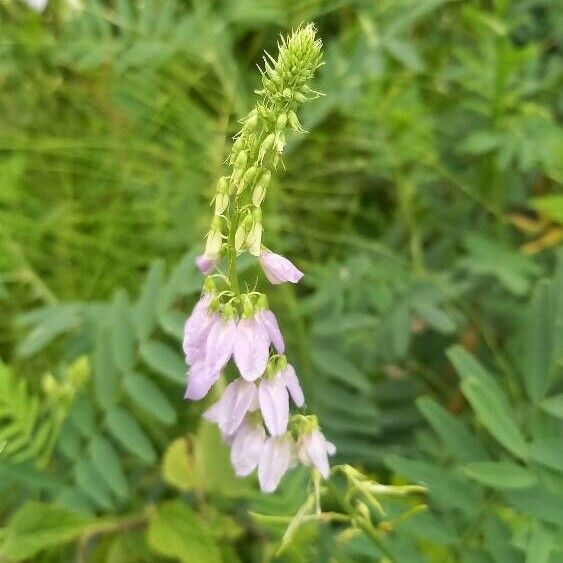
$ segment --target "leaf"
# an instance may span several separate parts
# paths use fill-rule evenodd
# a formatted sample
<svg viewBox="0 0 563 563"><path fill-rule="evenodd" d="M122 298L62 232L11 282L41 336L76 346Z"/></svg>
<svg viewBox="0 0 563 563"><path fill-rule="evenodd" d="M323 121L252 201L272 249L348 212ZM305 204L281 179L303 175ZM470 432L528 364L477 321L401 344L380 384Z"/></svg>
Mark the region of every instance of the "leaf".
<svg viewBox="0 0 563 563"><path fill-rule="evenodd" d="M555 194L551 194L547 195L544 195L540 197L531 198L530 203L531 207L542 213L547 217L556 222L563 224L563 195Z"/></svg>
<svg viewBox="0 0 563 563"><path fill-rule="evenodd" d="M142 288L139 299L134 309L134 318L137 335L140 340L148 339L156 324L158 309L158 300L161 286L163 282L165 268L163 260L158 260L152 263Z"/></svg>
<svg viewBox="0 0 563 563"><path fill-rule="evenodd" d="M508 489L527 488L533 486L536 482L536 476L527 468L508 461L485 461L471 463L462 467L463 472L469 477L481 483L497 489Z"/></svg>
<svg viewBox="0 0 563 563"><path fill-rule="evenodd" d="M473 355L471 354L460 345L454 345L447 349L446 354L449 359L462 379L473 377L483 378L487 379L491 377Z"/></svg>
<svg viewBox="0 0 563 563"><path fill-rule="evenodd" d="M128 413L121 408L117 407L108 412L106 417L106 421L108 429L117 441L127 450L138 457L141 460L148 464L154 463L156 459L156 453L151 443L135 419L131 417Z"/></svg>
<svg viewBox="0 0 563 563"><path fill-rule="evenodd" d="M195 261L195 252L190 252L184 256L174 269L170 277L166 283L161 293L160 297L159 310L163 312L167 310L174 302L179 297L195 293L201 291L201 275L196 266Z"/></svg>
<svg viewBox="0 0 563 563"><path fill-rule="evenodd" d="M123 386L126 393L136 404L149 413L157 420L165 424L173 424L176 420L176 412L163 392L150 379L143 375L139 374L130 373L125 378Z"/></svg>
<svg viewBox="0 0 563 563"><path fill-rule="evenodd" d="M69 418L72 423L81 435L87 438L93 435L96 431L96 418L94 409L91 398L87 395L83 393L77 397L73 405Z"/></svg>
<svg viewBox="0 0 563 563"><path fill-rule="evenodd" d="M209 531L199 520L195 512L180 501L170 501L159 505L150 517L148 532L148 540L152 549L160 555L177 559L186 563L192 563L198 561L209 563L221 563L222 559L219 548L215 544Z"/></svg>
<svg viewBox="0 0 563 563"><path fill-rule="evenodd" d="M13 560L20 560L30 558L46 548L58 546L72 540L87 530L96 521L84 515L59 506L36 502L28 502L15 513L8 523L2 549L4 556Z"/></svg>
<svg viewBox="0 0 563 563"><path fill-rule="evenodd" d="M455 331L456 326L450 317L445 312L441 310L432 303L425 302L413 304L415 310L426 323L435 330L444 334L450 334Z"/></svg>
<svg viewBox="0 0 563 563"><path fill-rule="evenodd" d="M108 510L112 508L113 504L111 496L105 484L92 464L87 459L83 459L74 466L74 476L76 483L89 499L99 507Z"/></svg>
<svg viewBox="0 0 563 563"><path fill-rule="evenodd" d="M123 471L122 465L118 454L113 446L108 440L101 436L97 436L90 444L88 449L90 457L96 470L115 495L125 499L129 493L128 483Z"/></svg>
<svg viewBox="0 0 563 563"><path fill-rule="evenodd" d="M354 364L350 362L347 358L335 351L327 348L315 347L312 351L312 361L321 370L330 375L339 381L363 393L369 393L370 386L363 373L359 371Z"/></svg>
<svg viewBox="0 0 563 563"><path fill-rule="evenodd" d="M559 418L563 419L563 393L561 394L555 395L547 398L542 401L539 405L543 410L552 415Z"/></svg>
<svg viewBox="0 0 563 563"><path fill-rule="evenodd" d="M115 295L112 306L111 313L111 322L113 351L115 363L121 372L126 373L133 368L135 361L135 334L132 319L132 314L127 294L124 290L118 290Z"/></svg>
<svg viewBox="0 0 563 563"><path fill-rule="evenodd" d="M93 365L94 376L93 380L96 399L99 405L105 410L115 405L118 399L118 379L113 357L113 351L110 338L109 331L100 328L98 333L94 352Z"/></svg>
<svg viewBox="0 0 563 563"><path fill-rule="evenodd" d="M461 151L469 154L480 155L490 152L499 147L502 142L502 138L495 130L479 130L473 132L461 143L460 147Z"/></svg>
<svg viewBox="0 0 563 563"><path fill-rule="evenodd" d="M182 359L180 354L168 346L158 341L147 341L142 344L140 348L140 353L141 357L146 364L157 373L176 383L185 385L186 381L186 373L187 369Z"/></svg>
<svg viewBox="0 0 563 563"><path fill-rule="evenodd" d="M462 421L448 412L435 401L428 397L420 397L416 402L418 408L437 434L439 435L446 448L458 462L468 462L486 458L487 454L479 442Z"/></svg>
<svg viewBox="0 0 563 563"><path fill-rule="evenodd" d="M544 488L538 486L534 488L520 491L508 492L504 493L504 497L508 500L510 504L523 513L540 519L546 522L552 523L558 526L563 522L563 507L562 496L554 494Z"/></svg>
<svg viewBox="0 0 563 563"><path fill-rule="evenodd" d="M530 457L537 462L547 467L563 472L563 451L561 438L545 438L543 439L534 440L530 445Z"/></svg>
<svg viewBox="0 0 563 563"><path fill-rule="evenodd" d="M549 563L551 554L554 546L555 540L553 533L540 523L536 521L532 528L526 552L526 563Z"/></svg>
<svg viewBox="0 0 563 563"><path fill-rule="evenodd" d="M187 438L180 437L169 444L164 454L162 471L164 480L171 485L182 491L187 491L193 489L199 484L199 475L195 472L194 447Z"/></svg>
<svg viewBox="0 0 563 563"><path fill-rule="evenodd" d="M478 418L496 440L517 456L523 459L528 458L528 448L516 423L516 418L503 392L494 381L471 377L462 381L462 391L471 404Z"/></svg>
<svg viewBox="0 0 563 563"><path fill-rule="evenodd" d="M528 313L526 327L526 342L525 367L523 376L528 396L534 401L539 401L544 397L548 387L552 354L552 327L550 322L551 318L552 305L550 297L550 283L546 280L541 280L537 285Z"/></svg>

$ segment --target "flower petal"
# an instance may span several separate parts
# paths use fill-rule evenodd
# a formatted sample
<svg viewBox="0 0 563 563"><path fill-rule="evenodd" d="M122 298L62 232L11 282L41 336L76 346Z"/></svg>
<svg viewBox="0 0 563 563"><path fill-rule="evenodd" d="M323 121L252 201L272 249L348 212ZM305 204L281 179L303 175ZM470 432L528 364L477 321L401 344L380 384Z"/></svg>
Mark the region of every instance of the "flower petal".
<svg viewBox="0 0 563 563"><path fill-rule="evenodd" d="M265 309L259 313L259 318L266 330L267 334L276 350L279 354L283 354L285 351L285 344L276 317L272 311Z"/></svg>
<svg viewBox="0 0 563 563"><path fill-rule="evenodd" d="M324 478L328 478L330 471L327 454L326 441L323 434L318 429L314 429L313 431L303 436L303 444L309 458L319 471Z"/></svg>
<svg viewBox="0 0 563 563"><path fill-rule="evenodd" d="M304 274L288 259L278 254L273 253L269 251L263 251L260 256L260 262L267 279L273 284L278 284L286 282L298 283Z"/></svg>
<svg viewBox="0 0 563 563"><path fill-rule="evenodd" d="M286 386L292 399L296 406L300 408L304 405L304 395L297 376L293 367L291 364L288 364L285 370L281 373L282 380Z"/></svg>
<svg viewBox="0 0 563 563"><path fill-rule="evenodd" d="M242 477L250 474L257 466L264 447L266 437L264 427L260 424L256 424L248 421L244 421L235 434L231 450L231 461L237 475Z"/></svg>
<svg viewBox="0 0 563 563"><path fill-rule="evenodd" d="M263 378L260 383L258 390L258 394L259 404L265 424L269 432L273 436L277 436L286 432L289 415L289 399L288 392L279 374L271 378Z"/></svg>
<svg viewBox="0 0 563 563"><path fill-rule="evenodd" d="M271 437L266 440L258 465L258 475L260 486L262 491L268 493L273 492L277 487L282 477L288 469L291 462L291 438L287 435L276 437Z"/></svg>
<svg viewBox="0 0 563 563"><path fill-rule="evenodd" d="M242 376L249 381L254 381L263 374L267 366L269 355L269 347L270 341L266 329L262 323L253 318L240 320L237 327L236 339L234 345L234 356L235 362Z"/></svg>
<svg viewBox="0 0 563 563"><path fill-rule="evenodd" d="M186 399L199 400L206 396L212 386L217 380L220 373L210 374L206 368L204 362L201 361L192 365L188 372L188 384L185 396Z"/></svg>
<svg viewBox="0 0 563 563"><path fill-rule="evenodd" d="M236 322L232 319L227 320L220 318L213 323L207 338L205 362L207 368L210 373L216 373L221 371L229 360L232 354L237 330Z"/></svg>
<svg viewBox="0 0 563 563"><path fill-rule="evenodd" d="M242 422L247 412L252 408L256 401L257 393L256 385L241 378L239 378L231 384L235 389L234 399L231 404L231 411L226 421L220 426L221 430L227 434L231 434L235 432Z"/></svg>

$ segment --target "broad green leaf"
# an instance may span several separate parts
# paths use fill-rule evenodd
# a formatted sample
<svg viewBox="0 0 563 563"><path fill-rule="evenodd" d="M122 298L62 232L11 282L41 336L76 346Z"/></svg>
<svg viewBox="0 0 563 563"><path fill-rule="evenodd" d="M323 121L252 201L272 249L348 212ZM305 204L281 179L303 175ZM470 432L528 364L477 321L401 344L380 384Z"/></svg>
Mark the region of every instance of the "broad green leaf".
<svg viewBox="0 0 563 563"><path fill-rule="evenodd" d="M159 303L158 302L160 290L164 277L165 266L163 260L158 260L152 263L143 285L139 299L134 309L134 318L137 334L140 340L148 339L156 324Z"/></svg>
<svg viewBox="0 0 563 563"><path fill-rule="evenodd" d="M534 488L520 491L505 492L504 496L514 508L523 513L540 519L547 522L560 526L563 521L563 507L562 496L554 494L539 486Z"/></svg>
<svg viewBox="0 0 563 563"><path fill-rule="evenodd" d="M437 434L439 435L446 448L456 460L463 463L488 458L487 453L476 438L459 418L452 415L436 402L432 399L428 397L422 397L416 400L418 408Z"/></svg>
<svg viewBox="0 0 563 563"><path fill-rule="evenodd" d="M221 552L215 543L209 530L199 519L196 513L185 504L180 501L169 501L158 506L150 517L148 532L148 540L152 549L160 555L176 559L186 563L202 562L209 563L222 563Z"/></svg>
<svg viewBox="0 0 563 563"><path fill-rule="evenodd" d="M526 551L526 563L549 563L551 559L551 555L555 540L553 533L540 523L536 521L530 532L530 537L527 550Z"/></svg>
<svg viewBox="0 0 563 563"><path fill-rule="evenodd" d="M186 373L187 369L180 353L176 351L167 345L157 341L147 341L142 344L140 348L140 353L141 357L146 364L157 373L178 384L186 384Z"/></svg>
<svg viewBox="0 0 563 563"><path fill-rule="evenodd" d="M195 471L194 446L193 442L187 438L181 437L176 439L168 445L164 455L162 469L163 477L166 482L182 491L187 491L197 487L200 483L200 475Z"/></svg>
<svg viewBox="0 0 563 563"><path fill-rule="evenodd" d="M366 393L370 392L370 386L363 373L358 370L358 368L345 357L336 351L327 348L315 347L312 351L312 359L316 367L343 383L361 392Z"/></svg>
<svg viewBox="0 0 563 563"><path fill-rule="evenodd" d="M124 374L133 368L135 361L135 334L132 319L132 312L127 294L123 289L116 292L113 302L111 312L111 328L114 359L117 366Z"/></svg>
<svg viewBox="0 0 563 563"><path fill-rule="evenodd" d="M96 431L96 419L94 407L91 398L85 394L81 394L75 401L70 415L70 419L74 426L83 437L91 437Z"/></svg>
<svg viewBox="0 0 563 563"><path fill-rule="evenodd" d="M485 379L474 377L469 377L462 382L462 390L473 408L478 418L496 440L517 456L523 459L528 458L528 447L521 434L516 421L516 416L502 390L492 379Z"/></svg>
<svg viewBox="0 0 563 563"><path fill-rule="evenodd" d="M123 385L125 392L136 404L149 413L156 419L165 424L173 424L176 420L176 412L164 393L149 378L144 375L135 373L130 373L125 377Z"/></svg>
<svg viewBox="0 0 563 563"><path fill-rule="evenodd" d="M150 441L135 419L123 409L118 407L113 409L107 413L106 422L108 429L115 439L127 450L138 457L141 460L148 464L154 463L156 459L156 453Z"/></svg>
<svg viewBox="0 0 563 563"><path fill-rule="evenodd" d="M108 489L92 463L86 459L82 459L74 466L73 471L76 483L89 499L99 507L108 510L112 508L113 504L111 496Z"/></svg>
<svg viewBox="0 0 563 563"><path fill-rule="evenodd" d="M530 444L530 457L535 461L547 467L563 472L563 440L560 438L547 438L535 440Z"/></svg>
<svg viewBox="0 0 563 563"><path fill-rule="evenodd" d="M113 351L109 331L100 328L97 336L93 360L94 376L94 390L97 402L102 408L106 410L115 405L118 399L118 376L113 357Z"/></svg>
<svg viewBox="0 0 563 563"><path fill-rule="evenodd" d="M555 395L547 398L541 401L540 406L543 410L552 415L559 418L563 419L563 393L561 394Z"/></svg>
<svg viewBox="0 0 563 563"><path fill-rule="evenodd" d="M530 470L523 466L507 461L485 461L469 463L461 468L467 476L481 483L497 489L508 489L527 488L533 486L536 482L536 477Z"/></svg>
<svg viewBox="0 0 563 563"><path fill-rule="evenodd" d="M426 302L413 304L413 307L423 320L431 327L437 331L446 334L450 334L455 331L456 327L450 316L433 304Z"/></svg>
<svg viewBox="0 0 563 563"><path fill-rule="evenodd" d="M4 556L12 560L21 560L30 558L47 548L59 546L76 538L94 524L95 520L83 514L78 513L59 506L36 502L29 502L19 509L12 517L7 525L5 537L1 550Z"/></svg>
<svg viewBox="0 0 563 563"><path fill-rule="evenodd" d="M127 480L124 474L121 462L118 454L112 444L106 439L101 436L97 436L91 442L89 446L89 454L95 468L101 477L102 477L113 493L122 498L126 498L129 493Z"/></svg>

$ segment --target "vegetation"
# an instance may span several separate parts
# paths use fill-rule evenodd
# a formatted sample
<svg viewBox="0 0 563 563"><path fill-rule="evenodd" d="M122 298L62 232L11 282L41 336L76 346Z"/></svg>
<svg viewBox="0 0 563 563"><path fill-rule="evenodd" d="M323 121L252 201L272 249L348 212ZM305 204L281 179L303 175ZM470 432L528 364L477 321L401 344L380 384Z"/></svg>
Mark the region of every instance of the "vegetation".
<svg viewBox="0 0 563 563"><path fill-rule="evenodd" d="M83 1L52 0L41 14L20 2L0 1L0 439L0 558L10 561L134 563L172 560L195 562L307 562L556 563L563 560L563 140L561 125L561 3L554 0L299 0ZM241 120L255 104L264 49L274 55L279 34L313 20L324 45L324 63L310 87L326 94L304 107L298 118L308 134L287 136L282 173L272 176L262 216L269 244L306 273L299 286L268 288L269 305L278 318L310 408L337 449L335 475L322 488L322 518L307 517L310 471L302 467L290 471L272 496L259 492L256 478L237 479L217 430L200 417L217 396L193 403L184 401L185 365L180 345L184 320L199 298L202 278L193 261L202 251L215 187ZM258 278L256 259L240 261L246 279Z"/></svg>

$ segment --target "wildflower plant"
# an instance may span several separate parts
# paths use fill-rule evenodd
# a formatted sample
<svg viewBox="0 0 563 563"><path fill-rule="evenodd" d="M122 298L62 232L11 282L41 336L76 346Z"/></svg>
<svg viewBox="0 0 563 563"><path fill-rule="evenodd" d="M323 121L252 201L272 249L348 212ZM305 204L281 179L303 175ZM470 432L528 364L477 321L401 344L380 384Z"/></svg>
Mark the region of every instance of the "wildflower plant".
<svg viewBox="0 0 563 563"><path fill-rule="evenodd" d="M288 129L300 134L303 130L296 112L300 105L319 96L307 83L321 64L321 44L313 24L298 29L287 39L282 38L277 59L265 54L261 89L257 91L259 98L255 108L244 118L227 161L230 172L219 179L213 200L214 214L208 233L204 253L196 259L198 267L206 276L202 296L185 324L183 346L188 369L187 399L201 400L218 379L229 360L234 360L239 376L226 387L221 398L203 414L206 419L217 424L225 441L231 445L231 460L237 476L247 476L257 468L260 487L265 493L274 491L285 473L298 459L305 464L314 466L325 479L330 475L328 456L335 453L335 446L325 438L314 415L290 414L290 402L300 409L306 402L296 372L285 354L285 344L275 315L269 308L266 294L256 291L242 291L237 272L237 260L245 251L258 258L267 279L273 284L298 283L304 275L290 260L266 248L263 243L262 207L272 175L280 166ZM228 273L214 273L224 261Z"/></svg>

